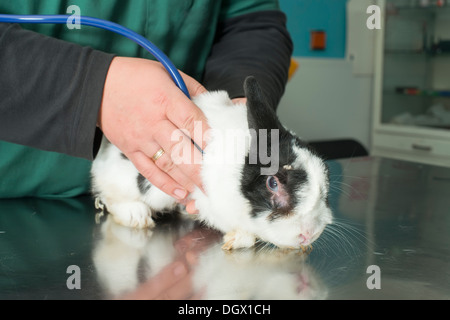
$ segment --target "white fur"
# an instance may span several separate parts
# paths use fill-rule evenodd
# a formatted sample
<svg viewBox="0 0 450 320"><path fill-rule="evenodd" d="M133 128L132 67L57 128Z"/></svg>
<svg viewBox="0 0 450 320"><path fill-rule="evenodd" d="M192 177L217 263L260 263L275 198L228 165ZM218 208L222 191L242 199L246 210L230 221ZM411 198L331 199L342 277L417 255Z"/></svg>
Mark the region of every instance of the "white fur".
<svg viewBox="0 0 450 320"><path fill-rule="evenodd" d="M152 217L152 212L164 209L173 208L176 204L173 198L156 188L150 188L150 191L143 195L140 191L137 183L138 171L130 161L122 158L120 150L116 147L103 139L98 155L93 163L91 171L92 177L92 188L100 200L107 208L117 223L127 226L140 228L155 226Z"/></svg>
<svg viewBox="0 0 450 320"><path fill-rule="evenodd" d="M309 243L302 243L306 246L318 237L327 223L331 223L331 213L321 199L321 193L327 193L325 170L322 161L304 149L294 148L298 160L288 166L293 169L302 168L308 173L308 183L295 196L301 199L299 206L287 217L269 221L268 217L270 211L255 218L250 216L251 205L241 192L241 175L243 171L244 160L249 151L250 135L247 118L247 107L243 104L233 104L226 92L207 92L193 100L204 113L211 129L203 158L201 175L206 194L198 189L193 192L191 197L196 200L196 207L199 211L198 217L212 227L224 232L226 245L230 248L251 247L257 238L273 243L281 247L300 247L299 234L307 234L311 236ZM153 225L152 212L174 207L178 204L173 199L153 186L144 196L140 192L137 183L138 172L130 161L122 158L118 149L114 146L104 141L92 168L93 191L106 206L116 222L128 226L141 228ZM229 139L229 134L238 132L233 137L237 143L234 148L226 149L225 145Z"/></svg>
<svg viewBox="0 0 450 320"><path fill-rule="evenodd" d="M196 207L199 211L199 217L210 225L226 233L234 230L240 227L244 230L251 229L252 223L249 215L250 205L240 191L240 177L244 163L240 161L220 161L218 154L223 153L224 147L223 143L227 143L225 138L233 130L244 133L240 138L243 145L248 137L247 109L244 104L233 105L226 92L214 92L202 95L195 101L204 113L212 130L210 139L205 150L201 175L206 194L197 189L192 196L196 201ZM231 159L244 159L248 152L248 148L231 148L227 156Z"/></svg>
<svg viewBox="0 0 450 320"><path fill-rule="evenodd" d="M268 226L264 215L257 219L259 226L259 236L263 239L277 244L282 247L298 247L299 234L306 236L310 239L301 245L309 245L319 237L326 225L332 223L332 213L323 200L323 195L327 195L328 190L326 173L326 169L322 160L314 155L308 150L303 148L293 147L296 154L296 161L291 165L292 169L304 169L308 174L308 178L307 182L297 193L296 198L301 200L294 210L295 214L287 218L274 221Z"/></svg>

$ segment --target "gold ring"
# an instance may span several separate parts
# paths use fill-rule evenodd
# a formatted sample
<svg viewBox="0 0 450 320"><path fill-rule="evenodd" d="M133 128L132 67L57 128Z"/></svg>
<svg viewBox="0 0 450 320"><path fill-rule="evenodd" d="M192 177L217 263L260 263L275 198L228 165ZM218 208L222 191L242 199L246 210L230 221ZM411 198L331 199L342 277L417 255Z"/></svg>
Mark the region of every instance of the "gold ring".
<svg viewBox="0 0 450 320"><path fill-rule="evenodd" d="M165 152L162 148L160 149L153 155L152 159L154 162L158 160Z"/></svg>

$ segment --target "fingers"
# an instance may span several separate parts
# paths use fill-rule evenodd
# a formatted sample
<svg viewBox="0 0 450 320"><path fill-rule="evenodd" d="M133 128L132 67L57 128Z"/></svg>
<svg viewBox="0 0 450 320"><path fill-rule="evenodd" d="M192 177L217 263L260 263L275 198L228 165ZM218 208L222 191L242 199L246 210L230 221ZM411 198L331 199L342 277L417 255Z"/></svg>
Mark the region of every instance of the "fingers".
<svg viewBox="0 0 450 320"><path fill-rule="evenodd" d="M193 200L189 201L186 205L186 211L191 214L197 214L200 212L196 209L195 204L195 200Z"/></svg>
<svg viewBox="0 0 450 320"><path fill-rule="evenodd" d="M171 122L166 120L158 122L158 128L157 132L154 136L154 141L148 143L142 147L143 151L133 153L127 156L134 164L140 173L157 188L179 200L185 199L187 195L195 190L196 186L203 190L202 182L200 173L201 169L202 155L199 150L195 148L190 139L174 126ZM195 207L189 212L195 213Z"/></svg>
<svg viewBox="0 0 450 320"><path fill-rule="evenodd" d="M154 140L164 149L165 154L158 159L155 164L185 188L189 192L193 192L196 186L203 190L200 174L202 158L202 152L206 147L205 133L209 128L205 117L202 111L177 88L171 95L171 102L163 105L165 108L165 114L168 121L160 121L155 127ZM199 82L180 71L192 98L200 94L207 91ZM202 150L200 150L192 143L194 142ZM149 154L150 158L154 153Z"/></svg>
<svg viewBox="0 0 450 320"><path fill-rule="evenodd" d="M195 186L202 188L202 183L200 174L202 159L202 154L192 143L190 139L183 132L177 128L169 121L161 121L158 125L158 129L155 134L154 139L166 153L154 162L158 167L177 181L190 192L194 192ZM170 135L166 133L171 133Z"/></svg>
<svg viewBox="0 0 450 320"><path fill-rule="evenodd" d="M159 169L149 156L143 153L138 152L128 156L133 163L141 174L155 186L162 191L169 195L170 195L179 200L185 199L188 194L187 190L183 186L177 182L169 175L163 171Z"/></svg>
<svg viewBox="0 0 450 320"><path fill-rule="evenodd" d="M121 298L124 299L130 299L137 300L135 299L148 300L171 300L186 299L193 295L193 289L191 279L188 268L182 261L177 261L165 267L165 268L153 278L146 282L135 290L135 291Z"/></svg>
<svg viewBox="0 0 450 320"><path fill-rule="evenodd" d="M170 105L167 105L165 111L167 119L171 121L176 127L182 130L186 130L183 132L189 137L199 146L204 150L206 146L205 132L207 132L209 128L206 117L200 109L191 101L187 100L187 97L179 91L177 95L172 97L173 101ZM202 92L206 91L199 83L194 92Z"/></svg>
<svg viewBox="0 0 450 320"><path fill-rule="evenodd" d="M191 96L192 97L194 97L203 93L207 91L202 85L193 78L181 71L179 71L182 77Z"/></svg>
<svg viewBox="0 0 450 320"><path fill-rule="evenodd" d="M194 290L192 282L192 276L189 272L188 274L177 282L176 285L170 287L166 290L161 292L155 299L160 300L173 300L190 299L194 294Z"/></svg>

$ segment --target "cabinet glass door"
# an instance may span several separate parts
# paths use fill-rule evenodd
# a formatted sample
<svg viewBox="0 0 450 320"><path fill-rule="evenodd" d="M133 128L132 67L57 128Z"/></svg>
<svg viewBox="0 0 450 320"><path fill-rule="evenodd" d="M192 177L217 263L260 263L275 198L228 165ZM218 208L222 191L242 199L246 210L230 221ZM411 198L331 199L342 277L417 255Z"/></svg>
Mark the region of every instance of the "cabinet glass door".
<svg viewBox="0 0 450 320"><path fill-rule="evenodd" d="M450 130L450 0L386 0L386 6L383 78L383 94L381 114L381 123L386 124L392 124L402 126L416 126L447 130Z"/></svg>

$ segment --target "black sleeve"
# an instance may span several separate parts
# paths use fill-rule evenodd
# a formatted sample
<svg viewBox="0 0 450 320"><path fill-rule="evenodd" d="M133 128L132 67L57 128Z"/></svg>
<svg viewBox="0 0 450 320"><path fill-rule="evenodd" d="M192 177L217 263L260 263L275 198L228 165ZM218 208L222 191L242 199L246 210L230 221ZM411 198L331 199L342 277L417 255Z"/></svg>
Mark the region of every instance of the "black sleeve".
<svg viewBox="0 0 450 320"><path fill-rule="evenodd" d="M279 100L283 94L288 77L288 72L293 48L293 44L286 27L286 15L280 11L261 11L230 18L221 23L218 28L215 42L205 68L203 83L208 90L227 90L231 98L244 97L243 85L244 79L251 74L256 77L264 91L268 100L274 109L278 106Z"/></svg>
<svg viewBox="0 0 450 320"><path fill-rule="evenodd" d="M105 80L113 55L105 53L23 29L17 25L0 23L0 140L11 142L49 151L53 151L87 159L93 159L94 139L99 108L101 104Z"/></svg>

